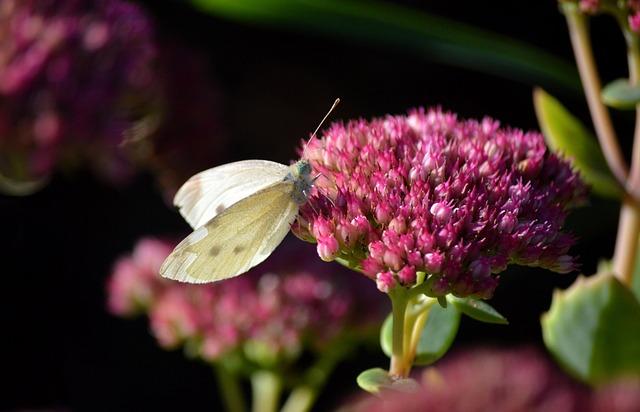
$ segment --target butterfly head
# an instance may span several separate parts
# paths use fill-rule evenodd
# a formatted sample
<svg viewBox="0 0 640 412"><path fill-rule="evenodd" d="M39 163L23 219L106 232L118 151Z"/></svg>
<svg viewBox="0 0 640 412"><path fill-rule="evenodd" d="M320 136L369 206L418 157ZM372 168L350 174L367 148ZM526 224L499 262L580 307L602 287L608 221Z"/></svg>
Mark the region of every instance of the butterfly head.
<svg viewBox="0 0 640 412"><path fill-rule="evenodd" d="M290 171L285 178L285 180L293 181L294 188L292 195L293 199L299 204L302 204L306 202L315 179L311 175L312 169L309 160L303 159L290 166Z"/></svg>

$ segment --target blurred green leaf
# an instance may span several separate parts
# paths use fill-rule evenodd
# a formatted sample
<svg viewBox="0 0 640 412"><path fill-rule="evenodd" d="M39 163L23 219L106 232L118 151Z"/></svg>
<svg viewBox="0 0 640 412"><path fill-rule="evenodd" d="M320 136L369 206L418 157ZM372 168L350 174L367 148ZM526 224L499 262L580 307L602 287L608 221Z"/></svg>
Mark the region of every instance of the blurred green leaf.
<svg viewBox="0 0 640 412"><path fill-rule="evenodd" d="M391 387L393 383L392 379L389 377L388 372L381 368L374 368L363 371L359 374L356 380L359 387L366 391L374 394L379 393L382 389Z"/></svg>
<svg viewBox="0 0 640 412"><path fill-rule="evenodd" d="M364 371L358 375L357 380L359 387L368 392L375 394L377 394L384 390L390 390L407 393L412 393L417 392L420 388L419 383L413 379L409 378L404 378L394 379L389 376L386 370L379 368L373 368Z"/></svg>
<svg viewBox="0 0 640 412"><path fill-rule="evenodd" d="M39 180L23 181L9 178L0 174L0 193L13 196L25 196L30 195L40 190L47 183L47 179L44 178Z"/></svg>
<svg viewBox="0 0 640 412"><path fill-rule="evenodd" d="M474 69L516 80L562 87L572 91L580 91L581 87L575 67L563 60L535 47L501 35L390 2L368 0L191 0L195 6L209 13L242 22L316 32L342 39L352 39L404 49L432 60L452 65Z"/></svg>
<svg viewBox="0 0 640 412"><path fill-rule="evenodd" d="M564 108L560 102L541 89L535 89L534 94L534 104L539 123L551 150L558 152L572 159L574 165L586 182L592 186L592 191L600 196L618 199L622 197L623 191L609 169L603 154L596 139L581 122Z"/></svg>
<svg viewBox="0 0 640 412"><path fill-rule="evenodd" d="M563 366L578 378L594 385L631 375L640 376L640 305L631 292L609 273L605 272L589 278L580 277L567 291L555 291L550 310L542 316L543 337L545 344Z"/></svg>
<svg viewBox="0 0 640 412"><path fill-rule="evenodd" d="M459 298L449 295L447 298L458 310L470 317L481 322L499 324L509 324L506 318L498 312L491 306L485 302L476 299L468 298Z"/></svg>
<svg viewBox="0 0 640 412"><path fill-rule="evenodd" d="M604 87L601 93L601 96L605 104L611 107L619 109L634 109L639 102L640 104L640 87L631 85L627 79L617 79Z"/></svg>
<svg viewBox="0 0 640 412"><path fill-rule="evenodd" d="M443 356L452 344L458 329L461 315L459 310L453 305L448 305L447 309L439 305L434 305L429 309L429 313L421 334L416 351L416 357L414 361L414 365L427 365L434 362ZM390 357L392 353L393 325L392 317L390 314L382 325L380 336L380 342L383 352Z"/></svg>

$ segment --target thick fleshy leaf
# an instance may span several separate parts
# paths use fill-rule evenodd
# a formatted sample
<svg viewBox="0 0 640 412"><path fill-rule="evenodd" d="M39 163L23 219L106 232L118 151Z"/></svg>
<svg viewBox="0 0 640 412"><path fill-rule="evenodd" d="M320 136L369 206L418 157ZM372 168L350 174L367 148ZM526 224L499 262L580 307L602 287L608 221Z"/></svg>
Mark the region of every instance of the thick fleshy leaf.
<svg viewBox="0 0 640 412"><path fill-rule="evenodd" d="M461 316L460 312L452 305L448 305L446 309L438 305L434 305L431 309L426 323L418 342L414 364L419 365L429 365L442 357L450 347L453 342L458 330Z"/></svg>
<svg viewBox="0 0 640 412"><path fill-rule="evenodd" d="M308 0L190 0L195 6L208 13L243 22L319 33L344 40L364 41L379 46L386 46L405 50L435 61L462 67L467 67L516 80L526 80L535 84L551 84L576 92L581 90L575 67L567 62L532 46L504 36L387 1L337 0L312 1Z"/></svg>
<svg viewBox="0 0 640 412"><path fill-rule="evenodd" d="M640 104L640 86L630 84L628 79L617 79L604 87L601 93L602 100L608 106L619 109L634 109L639 102Z"/></svg>
<svg viewBox="0 0 640 412"><path fill-rule="evenodd" d="M433 305L429 310L429 314L422 331L416 350L416 357L414 361L414 365L427 365L434 362L443 356L452 344L458 329L461 315L459 310L453 305L448 305L446 309L439 305ZM383 352L390 357L392 353L393 327L392 315L389 315L381 327L380 341Z"/></svg>
<svg viewBox="0 0 640 412"><path fill-rule="evenodd" d="M579 278L567 291L555 291L550 310L542 318L543 337L546 345L562 365L571 373L581 380L593 384L605 382L631 375L640 377L640 305L632 293L613 276L607 272L587 278Z"/></svg>
<svg viewBox="0 0 640 412"><path fill-rule="evenodd" d="M552 150L571 158L574 165L586 182L590 184L594 193L606 197L618 199L622 197L623 191L609 169L595 136L557 100L541 89L535 89L534 94L534 104L538 120L545 137L547 143Z"/></svg>
<svg viewBox="0 0 640 412"><path fill-rule="evenodd" d="M386 370L379 368L373 368L364 371L358 375L357 380L359 387L368 392L375 394L377 394L384 390L390 390L407 393L415 393L421 388L418 382L411 378L406 378L394 379L389 376Z"/></svg>
<svg viewBox="0 0 640 412"><path fill-rule="evenodd" d="M460 298L449 296L446 298L460 311L470 317L481 322L499 324L508 324L507 319L488 304L480 300L469 298Z"/></svg>
<svg viewBox="0 0 640 412"><path fill-rule="evenodd" d="M386 388L390 388L394 381L389 376L387 371L381 368L373 368L364 371L359 374L356 380L359 387L368 392L375 394Z"/></svg>

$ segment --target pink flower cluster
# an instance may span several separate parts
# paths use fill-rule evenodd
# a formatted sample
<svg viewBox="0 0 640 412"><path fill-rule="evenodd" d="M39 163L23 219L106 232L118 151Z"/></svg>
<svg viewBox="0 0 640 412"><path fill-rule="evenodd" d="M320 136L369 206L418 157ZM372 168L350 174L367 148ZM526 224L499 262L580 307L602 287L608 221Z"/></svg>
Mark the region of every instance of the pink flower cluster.
<svg viewBox="0 0 640 412"><path fill-rule="evenodd" d="M636 33L640 33L640 0L628 0L627 4L629 9L628 23L631 30Z"/></svg>
<svg viewBox="0 0 640 412"><path fill-rule="evenodd" d="M435 109L427 110L411 110L407 116L394 116L332 125L322 138L310 141L302 155L310 160L315 172L321 175L293 230L302 239L317 242L317 250L321 258L328 261L336 259L376 280L379 289L386 292L397 286L414 286L426 273L428 294L438 297L450 293L460 296L490 297L497 283L496 273L503 271L509 263L543 267L558 272L568 272L575 268L574 259L566 253L575 239L561 231L568 209L584 200L585 187L568 162L549 152L540 133L500 128L498 122L488 118L481 121L458 119L454 114Z"/></svg>
<svg viewBox="0 0 640 412"><path fill-rule="evenodd" d="M572 381L536 350L529 348L507 350L489 349L475 349L453 355L435 368L425 371L421 390L414 394L396 393L382 398L363 401L348 410L355 412L408 412L428 410L432 412L478 412L483 411L506 412L518 411L543 412L628 412L640 410L640 381L621 382L592 391Z"/></svg>
<svg viewBox="0 0 640 412"><path fill-rule="evenodd" d="M219 115L220 99L205 58L177 43L159 43L150 17L139 7L124 0L1 0L0 5L0 175L17 182L39 180L49 176L60 163L68 168L85 163L113 183L123 183L134 173L134 166L143 166L153 170L169 196L190 176L216 162L224 140Z"/></svg>
<svg viewBox="0 0 640 412"><path fill-rule="evenodd" d="M317 350L346 333L369 335L380 322L386 308L380 300L381 295L364 280L339 267L329 268L315 257L313 251L300 245L284 244L269 261L240 277L210 285L189 285L162 279L158 274L160 265L173 248L173 243L150 238L139 240L132 255L119 259L107 284L109 309L113 313L124 317L145 311L149 315L152 333L163 347L172 348L185 344L189 349L208 361L215 361L228 352L238 351L248 359L262 364L282 360L292 360L304 349Z"/></svg>
<svg viewBox="0 0 640 412"><path fill-rule="evenodd" d="M627 22L632 32L640 33L640 0L634 0L619 1L613 0L579 0L578 3L579 9L586 14L596 14L602 12L608 12L616 15L617 17L622 11L627 17ZM577 0L559 0L562 2L573 2Z"/></svg>
<svg viewBox="0 0 640 412"><path fill-rule="evenodd" d="M122 141L124 132L131 126L132 114L144 108L155 93L154 84L157 80L152 68L156 53L151 22L139 7L121 0L72 1L42 0L3 0L0 4L0 153L0 170L4 175L21 179L47 176L57 160L80 148L91 152L93 167L116 181L128 175L125 159L118 147ZM11 170L12 165L23 162L22 170Z"/></svg>

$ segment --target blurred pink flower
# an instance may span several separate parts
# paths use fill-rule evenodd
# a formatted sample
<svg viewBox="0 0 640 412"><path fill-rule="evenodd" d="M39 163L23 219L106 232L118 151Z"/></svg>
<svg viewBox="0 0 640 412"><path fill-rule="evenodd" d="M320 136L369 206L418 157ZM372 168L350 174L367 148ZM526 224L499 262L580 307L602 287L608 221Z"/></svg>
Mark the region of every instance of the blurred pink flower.
<svg viewBox="0 0 640 412"><path fill-rule="evenodd" d="M325 260L341 259L376 281L380 290L387 291L396 286L414 286L417 272L426 272L430 296L449 294L489 298L497 284L496 274L504 270L509 263L543 267L558 272L567 272L575 269L574 259L566 254L575 239L561 231L568 210L583 200L586 189L569 163L548 151L540 133L501 128L498 122L488 118L481 121L459 120L455 114L433 109L411 111L405 116L389 116L368 121L361 120L332 125L321 139L312 139L302 154L311 161L315 172L321 175L293 230L300 238L317 242L318 255Z"/></svg>
<svg viewBox="0 0 640 412"><path fill-rule="evenodd" d="M38 180L49 176L56 167L72 168L80 164L86 164L113 183L125 183L137 167L149 168L156 174L168 197L190 176L218 162L225 141L220 119L220 98L207 61L195 51L173 42L165 44L157 41L151 18L138 6L123 0L3 0L0 5L0 175L18 182Z"/></svg>
<svg viewBox="0 0 640 412"><path fill-rule="evenodd" d="M138 6L121 0L3 0L0 6L0 154L0 172L11 178L26 180L47 176L60 158L74 158L79 149L89 159L92 167L117 181L124 179L130 172L120 146L124 134L134 123L133 115L145 110L155 96L157 78L153 68L156 56L156 50L151 22Z"/></svg>
<svg viewBox="0 0 640 412"><path fill-rule="evenodd" d="M384 394L382 398L369 398L346 410L373 412L418 411L441 412L523 412L628 412L640 410L640 382L623 382L593 391L573 381L565 375L540 352L532 348L507 350L491 349L476 349L452 354L434 367L423 371L422 388L413 394L391 392Z"/></svg>
<svg viewBox="0 0 640 412"><path fill-rule="evenodd" d="M123 257L116 261L112 274L107 283L108 301L109 310L115 314L123 316L133 315L150 307L157 292L156 290L159 285L158 272L165 258L173 250L171 244L157 239L146 238L139 241L131 256Z"/></svg>
<svg viewBox="0 0 640 412"><path fill-rule="evenodd" d="M132 257L121 258L116 264L107 287L110 311L118 315L130 315L140 307L148 312L152 332L162 346L173 347L185 343L189 349L208 361L216 361L227 352L240 350L247 359L260 363L272 363L278 360L294 360L304 349L319 350L333 340L345 334L368 336L375 332L387 308L384 302L379 302L383 297L364 279L338 266L330 267L318 260L311 249L298 242L287 242L267 261L243 276L210 285L191 285L165 280L157 274L161 263L175 244L154 239L142 239L135 248Z"/></svg>

